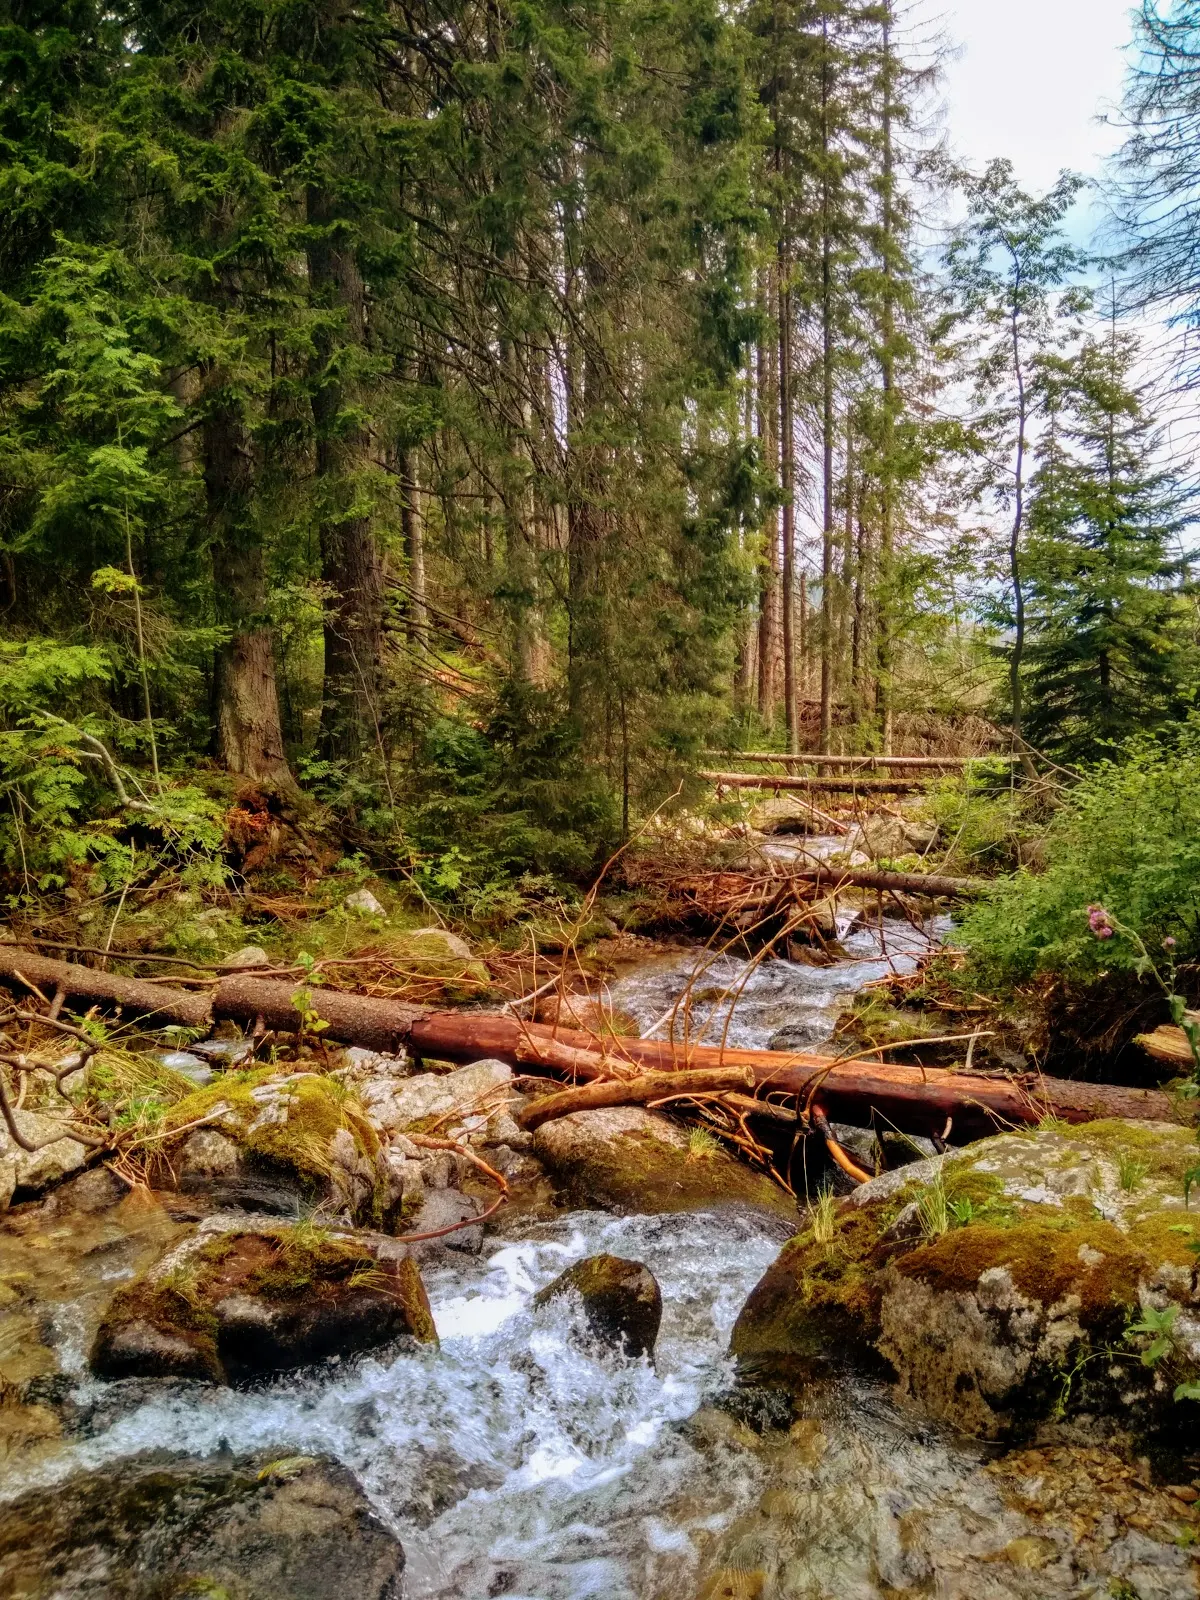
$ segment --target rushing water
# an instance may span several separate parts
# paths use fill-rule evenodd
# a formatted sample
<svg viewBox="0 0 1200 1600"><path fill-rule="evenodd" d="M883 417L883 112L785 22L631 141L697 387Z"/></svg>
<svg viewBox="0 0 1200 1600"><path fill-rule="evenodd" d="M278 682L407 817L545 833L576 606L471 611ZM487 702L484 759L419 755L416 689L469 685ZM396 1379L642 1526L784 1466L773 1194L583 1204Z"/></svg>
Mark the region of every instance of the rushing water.
<svg viewBox="0 0 1200 1600"><path fill-rule="evenodd" d="M479 1260L451 1253L424 1271L442 1347L367 1358L248 1390L92 1379L67 1318L55 1343L74 1389L74 1433L4 1483L4 1495L150 1449L330 1454L352 1469L405 1546L407 1600L718 1600L893 1600L1034 1600L1119 1594L1164 1600L1197 1593L1185 1551L1124 1527L1090 1544L1066 1514L1046 1524L1029 1509L1048 1476L1034 1474L1015 1496L988 1466L985 1448L898 1411L879 1388L839 1379L814 1386L792 1431L758 1436L715 1403L733 1382L726 1346L735 1314L779 1247L767 1224L727 1214L617 1218L589 1212L528 1224L523 1237L489 1243ZM762 1046L784 1028L816 1045L829 1039L839 1007L867 979L908 969L941 930L892 923L843 932L847 960L829 969L773 960L751 967L723 956L697 976L698 955L673 956L614 985L613 999L644 1026L713 1039ZM629 1360L589 1340L569 1300L534 1309L532 1296L573 1261L601 1250L646 1262L662 1285L664 1322L653 1359ZM666 1018L691 984L691 1014ZM105 1278L135 1270L113 1257Z"/></svg>
<svg viewBox="0 0 1200 1600"><path fill-rule="evenodd" d="M611 987L612 1004L633 1016L642 1034L743 1047L794 1049L816 1049L830 1040L838 1017L858 989L878 978L912 971L919 959L943 940L950 927L949 918L939 918L922 929L896 918L855 928L853 913L843 916L839 942L846 958L824 967L783 960L748 962L739 957L696 950L668 957L618 981Z"/></svg>

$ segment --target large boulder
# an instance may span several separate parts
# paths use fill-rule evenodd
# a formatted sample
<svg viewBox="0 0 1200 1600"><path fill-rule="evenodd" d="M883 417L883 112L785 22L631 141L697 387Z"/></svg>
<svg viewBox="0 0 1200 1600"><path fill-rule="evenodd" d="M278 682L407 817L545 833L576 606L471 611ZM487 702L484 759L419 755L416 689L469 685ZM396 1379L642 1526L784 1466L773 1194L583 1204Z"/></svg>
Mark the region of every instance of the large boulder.
<svg viewBox="0 0 1200 1600"><path fill-rule="evenodd" d="M1197 1286L1200 1217L1187 1209L1184 1175L1197 1163L1193 1132L1170 1124L1101 1122L1005 1135L883 1175L857 1189L835 1212L819 1207L810 1227L790 1241L751 1295L733 1330L732 1349L746 1373L798 1381L817 1363L846 1354L888 1364L904 1398L978 1436L1002 1438L1055 1413L1113 1411L1145 1429L1183 1426L1195 1402L1184 1397L1200 1375L1200 1290Z"/></svg>
<svg viewBox="0 0 1200 1600"><path fill-rule="evenodd" d="M399 1600L404 1558L401 1545L375 1514L350 1472L335 1462L300 1456L272 1460L256 1457L169 1460L150 1455L82 1474L8 1502L0 1519L0 1595L41 1600L201 1600Z"/></svg>
<svg viewBox="0 0 1200 1600"><path fill-rule="evenodd" d="M215 1217L181 1245L169 1251L139 1279L116 1293L100 1325L91 1353L92 1370L104 1377L180 1377L224 1384L348 1355L406 1336L420 1343L435 1341L436 1331L417 1265L397 1242L319 1230L311 1225L267 1224L253 1231Z"/></svg>
<svg viewBox="0 0 1200 1600"><path fill-rule="evenodd" d="M504 1062L488 1059L445 1073L424 1073L401 1079L384 1074L367 1081L360 1090L364 1111L374 1127L384 1136L410 1131L434 1132L443 1137L464 1134L474 1143L526 1142L508 1110L515 1096L512 1069Z"/></svg>
<svg viewBox="0 0 1200 1600"><path fill-rule="evenodd" d="M637 1107L615 1107L579 1112L544 1123L534 1134L534 1150L576 1204L610 1209L623 1214L734 1209L779 1217L794 1227L798 1221L794 1201L765 1176L755 1172L709 1141L699 1146L680 1125L664 1115Z"/></svg>
<svg viewBox="0 0 1200 1600"><path fill-rule="evenodd" d="M633 1357L652 1353L661 1322L662 1300L660 1288L651 1271L642 1263L604 1254L579 1260L535 1296L534 1306L542 1307L560 1298L578 1296L589 1328L595 1336Z"/></svg>
<svg viewBox="0 0 1200 1600"><path fill-rule="evenodd" d="M469 946L460 936L441 928L427 927L403 934L389 945L389 952L393 960L418 977L438 982L442 998L462 1001L480 998L491 989L491 977L486 964L474 956Z"/></svg>
<svg viewBox="0 0 1200 1600"><path fill-rule="evenodd" d="M271 1067L224 1074L217 1082L184 1097L168 1112L166 1150L182 1188L211 1194L221 1204L293 1215L302 1202L320 1203L328 1213L366 1222L381 1217L385 1187L379 1139L362 1106L339 1079L311 1072L284 1074Z"/></svg>
<svg viewBox="0 0 1200 1600"><path fill-rule="evenodd" d="M39 1147L33 1151L26 1151L12 1139L5 1124L0 1121L0 1211L6 1210L14 1197L27 1198L60 1181L83 1166L88 1151L82 1143L68 1136L54 1137L65 1128L62 1117L26 1110L15 1110L13 1116L23 1138Z"/></svg>

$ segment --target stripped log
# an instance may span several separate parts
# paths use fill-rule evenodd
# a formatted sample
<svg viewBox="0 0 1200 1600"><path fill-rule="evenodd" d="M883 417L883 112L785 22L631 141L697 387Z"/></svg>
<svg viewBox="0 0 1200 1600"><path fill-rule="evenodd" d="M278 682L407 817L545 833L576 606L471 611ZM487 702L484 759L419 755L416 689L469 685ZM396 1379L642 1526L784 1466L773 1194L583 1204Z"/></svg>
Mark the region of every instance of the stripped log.
<svg viewBox="0 0 1200 1600"><path fill-rule="evenodd" d="M902 793L925 792L926 783L918 779L875 777L857 779L852 775L844 777L812 777L714 771L705 770L697 774L701 779L719 787L810 792L870 792Z"/></svg>
<svg viewBox="0 0 1200 1600"><path fill-rule="evenodd" d="M405 1047L418 1057L469 1062L489 1057L578 1080L633 1078L648 1071L682 1073L727 1068L748 1069L757 1094L806 1101L816 1092L831 1119L864 1124L875 1111L903 1132L944 1134L949 1120L956 1142L995 1131L999 1127L1035 1124L1047 1114L1074 1123L1106 1118L1174 1121L1175 1102L1164 1092L1023 1075L1006 1077L860 1059L842 1061L812 1053L787 1053L726 1048L666 1040L595 1036L494 1013L431 1011L395 1001L240 975L222 980L210 998L50 960L0 945L0 978L19 984L21 975L49 995L58 989L75 1002L116 1004L164 1020L202 1027L223 1018L280 1032L299 1032L316 1015L327 1024L321 1036L390 1053Z"/></svg>
<svg viewBox="0 0 1200 1600"><path fill-rule="evenodd" d="M839 887L854 887L920 895L931 897L965 898L984 893L989 886L988 880L916 872L908 873L852 867L838 868L822 864L814 867L789 867L777 877ZM773 877L767 881L775 882L778 878Z"/></svg>
<svg viewBox="0 0 1200 1600"><path fill-rule="evenodd" d="M959 769L983 761L1013 762L1019 758L1009 755L941 756L792 754L764 752L731 752L709 751L707 755L756 764L776 764L792 767L803 765L828 768L835 767L869 771L890 768L937 771Z"/></svg>

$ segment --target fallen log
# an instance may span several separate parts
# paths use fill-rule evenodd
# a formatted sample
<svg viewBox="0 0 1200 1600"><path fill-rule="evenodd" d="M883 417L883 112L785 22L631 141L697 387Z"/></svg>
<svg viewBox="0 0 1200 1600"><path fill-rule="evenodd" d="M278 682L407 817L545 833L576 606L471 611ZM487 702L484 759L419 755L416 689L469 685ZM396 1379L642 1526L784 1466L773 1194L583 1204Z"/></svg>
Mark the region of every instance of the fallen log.
<svg viewBox="0 0 1200 1600"><path fill-rule="evenodd" d="M813 777L713 771L703 770L698 775L701 779L720 787L812 792L876 792L899 793L923 792L928 785L920 779L875 777L857 778L852 775L844 777Z"/></svg>
<svg viewBox="0 0 1200 1600"><path fill-rule="evenodd" d="M211 1027L212 1015L208 994L189 992L140 979L119 976L88 967L44 957L12 945L0 944L0 980L28 991L34 987L50 999L59 988L74 1004L112 1006L154 1019L160 1025L174 1024L202 1028Z"/></svg>
<svg viewBox="0 0 1200 1600"><path fill-rule="evenodd" d="M739 762L784 765L790 767L807 764L816 767L841 767L853 770L873 770L892 767L900 769L937 771L955 769L983 761L1012 762L1020 758L1006 754L966 756L942 756L791 754L764 752L732 752L708 751L707 755L719 758L732 758Z"/></svg>
<svg viewBox="0 0 1200 1600"><path fill-rule="evenodd" d="M614 1037L603 1040L584 1032L531 1023L500 1013L432 1011L395 1001L241 975L220 980L211 998L40 958L10 946L0 946L0 979L32 981L48 996L58 989L75 1002L114 1004L165 1021L203 1027L223 1018L284 1033L300 1031L318 1018L327 1024L319 1036L390 1053L405 1047L418 1058L471 1062L487 1057L584 1081L632 1079L648 1071L681 1073L718 1069L749 1069L756 1093L804 1101L819 1090L822 1107L832 1120L864 1124L875 1110L902 1131L934 1134L960 1142L1007 1127L1034 1124L1049 1115L1074 1124L1102 1118L1175 1121L1175 1102L1164 1092L1025 1075L1004 1077L862 1059L839 1060L817 1054L736 1049L669 1040Z"/></svg>
<svg viewBox="0 0 1200 1600"><path fill-rule="evenodd" d="M838 868L825 865L810 867L790 867L783 873L771 876L767 881L776 882L780 877L840 887L853 887L922 895L933 897L965 898L985 892L989 886L987 880L917 872L907 873L854 867Z"/></svg>

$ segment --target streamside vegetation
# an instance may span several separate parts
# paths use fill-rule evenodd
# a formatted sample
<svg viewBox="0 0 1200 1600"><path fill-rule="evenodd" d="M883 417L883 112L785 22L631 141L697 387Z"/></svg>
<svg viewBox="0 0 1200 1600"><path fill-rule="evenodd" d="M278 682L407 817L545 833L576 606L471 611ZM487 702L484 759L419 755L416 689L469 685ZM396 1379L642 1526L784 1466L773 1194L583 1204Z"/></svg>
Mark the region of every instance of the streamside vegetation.
<svg viewBox="0 0 1200 1600"><path fill-rule="evenodd" d="M1103 275L1075 244L1076 176L1030 194L1003 160L973 174L953 167L934 124L939 44L894 0L791 0L730 11L707 0L502 6L374 0L350 13L319 0L177 6L172 0L16 0L1 29L0 180L0 885L11 913L80 946L132 944L213 959L245 940L248 883L291 933L259 927L275 959L346 954L349 892L421 924L444 916L498 938L571 920L604 862L647 823L709 809L711 751L1003 756L925 802L942 845L869 850L914 871L1018 872L962 922L982 980L1009 986L1051 969L1085 977L1135 959L1129 939L1098 946L1086 908L1103 904L1152 951L1170 936L1185 978L1195 947L1189 827L1198 667L1191 477L1166 431L1165 390L1122 317L1131 304L1192 318L1193 175L1175 156L1194 116L1192 8L1145 6L1128 98L1129 142L1110 184L1121 233ZM310 903L321 935L294 937Z"/></svg>

